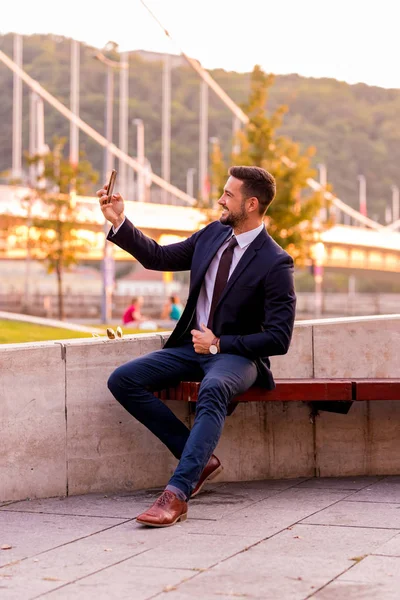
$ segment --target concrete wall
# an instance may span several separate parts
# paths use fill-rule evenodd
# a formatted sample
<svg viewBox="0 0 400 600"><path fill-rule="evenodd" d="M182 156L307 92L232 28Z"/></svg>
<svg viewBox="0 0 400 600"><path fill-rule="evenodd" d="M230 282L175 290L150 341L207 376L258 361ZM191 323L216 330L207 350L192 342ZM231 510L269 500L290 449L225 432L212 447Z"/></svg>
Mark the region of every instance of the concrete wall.
<svg viewBox="0 0 400 600"><path fill-rule="evenodd" d="M173 471L176 461L155 437L126 413L113 398L106 387L106 380L115 367L133 358L162 347L163 339L160 334L142 335L114 341L96 338L30 344L0 345L0 501L95 492L124 491L163 485ZM347 416L323 412L311 423L307 403L254 403L240 405L227 421L217 452L225 466L221 479L225 481L306 476L346 476L400 473L400 402L355 403ZM275 378L333 377L378 378L400 377L400 315L297 322L289 355L271 358ZM176 402L169 405L189 425L192 419L187 404Z"/></svg>

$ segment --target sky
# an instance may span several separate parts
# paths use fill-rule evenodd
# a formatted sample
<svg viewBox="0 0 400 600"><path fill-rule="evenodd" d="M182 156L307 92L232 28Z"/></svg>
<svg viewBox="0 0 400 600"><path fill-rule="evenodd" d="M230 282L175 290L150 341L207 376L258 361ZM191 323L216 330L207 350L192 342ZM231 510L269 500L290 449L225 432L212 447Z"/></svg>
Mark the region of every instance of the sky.
<svg viewBox="0 0 400 600"><path fill-rule="evenodd" d="M145 0L147 5L159 19L174 41L170 40L139 0L69 0L63 3L52 0L13 0L1 14L0 33L16 32L24 34L51 33L73 38L102 49L109 40L117 42L121 50L143 49L178 54L182 48L186 54L198 59L205 68L219 68L241 72L250 71L258 63L266 72L278 74L296 73L310 77L328 77L352 83L360 82L387 88L400 88L400 69L398 65L400 56L399 30L400 0L247 0Z"/></svg>

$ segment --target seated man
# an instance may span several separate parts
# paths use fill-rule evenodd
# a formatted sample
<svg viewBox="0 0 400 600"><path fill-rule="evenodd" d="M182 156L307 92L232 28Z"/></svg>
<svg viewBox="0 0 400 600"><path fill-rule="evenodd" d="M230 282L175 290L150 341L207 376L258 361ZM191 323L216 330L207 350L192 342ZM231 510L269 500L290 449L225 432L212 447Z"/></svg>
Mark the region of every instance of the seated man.
<svg viewBox="0 0 400 600"><path fill-rule="evenodd" d="M170 526L187 518L187 501L199 492L203 484L221 470L220 461L213 453L222 432L230 401L237 395L244 392L256 382L271 390L275 386L270 368L269 356L284 354L288 351L293 329L296 303L293 281L293 259L268 235L263 222L264 214L274 198L276 189L274 177L261 167L231 167L219 204L222 210L219 220L211 223L182 242L161 246L138 230L124 215L124 202L120 194L114 194L109 202L105 189L97 191L103 215L113 224L108 239L135 257L145 268L166 271L191 270L189 295L183 314L163 349L135 359L116 369L108 380L108 388L122 406L161 440L179 461L178 465L165 490L151 508L137 517L139 523L156 527ZM179 380L201 380L193 428L189 430L152 391L172 385Z"/></svg>

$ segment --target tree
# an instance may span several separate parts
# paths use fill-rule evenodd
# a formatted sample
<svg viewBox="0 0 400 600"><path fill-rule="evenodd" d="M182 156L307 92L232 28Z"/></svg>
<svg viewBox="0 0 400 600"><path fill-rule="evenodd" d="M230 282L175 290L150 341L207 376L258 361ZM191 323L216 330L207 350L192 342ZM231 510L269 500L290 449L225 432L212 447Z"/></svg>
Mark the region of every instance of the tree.
<svg viewBox="0 0 400 600"><path fill-rule="evenodd" d="M75 200L75 193L84 194L87 188L99 178L89 163L82 154L78 165L74 166L63 155L65 143L65 138L55 139L53 149L45 154L37 154L33 156L27 156L28 164L36 166L36 177L30 192L25 201L29 219L32 202L39 200L42 204L44 217L32 219L32 223L35 233L31 251L32 257L45 262L49 273L55 272L57 278L58 294L58 315L60 320L64 318L63 295L63 273L72 265L78 263L78 255L85 252L88 248L88 243L80 237L78 231L80 226L76 219Z"/></svg>
<svg viewBox="0 0 400 600"><path fill-rule="evenodd" d="M314 234L313 221L317 217L321 204L321 193L310 192L307 183L307 178L314 176L314 172L309 162L315 150L311 148L302 154L298 145L288 138L277 134L277 129L281 127L284 114L288 109L284 106L279 107L268 117L267 112L268 91L273 82L273 76L265 74L257 65L252 72L249 100L242 108L249 118L249 122L242 131L238 131L235 147L239 149L231 155L231 165L259 166L265 168L275 177L277 184L277 194L266 215L268 230L272 237L299 262L303 261L307 254L308 243L312 241ZM217 147L212 154L212 181L214 189L218 190L217 196L221 194L226 178L227 169L220 152Z"/></svg>

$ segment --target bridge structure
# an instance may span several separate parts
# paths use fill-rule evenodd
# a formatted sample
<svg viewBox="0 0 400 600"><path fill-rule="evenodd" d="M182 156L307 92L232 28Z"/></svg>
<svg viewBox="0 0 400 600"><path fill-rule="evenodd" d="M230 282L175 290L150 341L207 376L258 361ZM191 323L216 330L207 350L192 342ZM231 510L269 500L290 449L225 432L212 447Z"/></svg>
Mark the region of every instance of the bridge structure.
<svg viewBox="0 0 400 600"><path fill-rule="evenodd" d="M137 174L139 191L145 180L163 193L161 197L171 203L143 202L127 202L127 214L145 233L162 243L183 239L204 225L206 218L196 206L197 202L192 189L182 190L170 183L170 74L171 64L170 57L165 57L163 82L162 177L147 169L142 147L135 158L128 155L126 135L127 117L127 53L121 54L120 77L120 132L118 145L113 143L110 135L102 136L79 117L79 43L71 40L71 99L70 108L64 105L22 68L22 36L15 35L13 59L0 50L0 62L14 73L13 134L12 174L16 179L21 173L22 136L21 132L22 84L27 85L31 92L30 115L30 151L40 153L44 146L44 122L43 103L47 102L70 122L70 161L76 164L79 151L79 130L93 139L105 150L105 173L114 159L118 159L122 175L122 189L126 180L126 170L132 170ZM391 224L386 226L368 217L365 209L355 210L326 189L326 182L309 178L307 182L310 188L323 194L337 218L337 223L327 230L321 222L316 228L315 243L310 253L315 265L327 267L398 272L400 261L400 218L395 218ZM27 237L35 235L30 223L33 217L46 217L46 208L38 199L26 209L27 188L22 186L0 185L0 218L2 222L0 244L0 259L22 259L27 256ZM180 52L200 78L199 181L207 177L208 159L208 93L210 89L216 93L233 115L233 133L248 123L248 117L197 62ZM95 198L75 196L78 233L90 242L90 252L85 255L85 260L100 260L105 258L104 243L105 224ZM126 259L126 254L114 248L114 259L119 260ZM287 158L282 158L288 167L296 166ZM204 201L204 186L200 185L199 194ZM115 65L109 65L105 60L109 75ZM343 215L346 225L338 224Z"/></svg>
<svg viewBox="0 0 400 600"><path fill-rule="evenodd" d="M316 237L315 247L310 249L311 256L318 264L331 268L393 272L399 272L400 258L400 233L388 228L376 229L337 224L318 233ZM146 234L162 244L170 243L184 239L205 225L206 219L205 213L195 207L126 201L126 213L129 219ZM29 225L25 200L29 192L28 188L17 186L0 186L0 219L7 220L11 226L3 230L0 240L0 259L24 259L27 255L27 241ZM103 259L104 239L104 220L96 198L90 197L76 196L76 225L80 236L89 242L89 250L81 257L87 260L98 261ZM45 218L47 207L38 199L30 206L30 220L37 218ZM114 260L127 260L127 253L116 247L114 251ZM34 240L35 232L31 227L29 236Z"/></svg>

